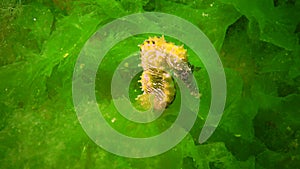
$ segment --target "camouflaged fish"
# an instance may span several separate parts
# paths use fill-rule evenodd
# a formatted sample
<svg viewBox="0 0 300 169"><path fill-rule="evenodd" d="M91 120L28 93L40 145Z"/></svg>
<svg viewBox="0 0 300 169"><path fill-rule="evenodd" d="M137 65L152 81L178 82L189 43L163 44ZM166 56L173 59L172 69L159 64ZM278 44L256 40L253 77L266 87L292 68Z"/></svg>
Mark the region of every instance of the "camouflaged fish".
<svg viewBox="0 0 300 169"><path fill-rule="evenodd" d="M175 44L165 41L164 36L160 37L150 37L149 39L145 40L143 44L139 45L140 48L141 64L143 71L140 82L143 93L136 98L140 103L143 107L150 108L151 104L150 102L151 98L154 109L159 110L166 108L174 100L176 92L174 81L172 75L177 78L181 79L184 83L191 91L195 91L195 86L191 84L191 79L192 71L187 59L187 51L183 46L176 46Z"/></svg>

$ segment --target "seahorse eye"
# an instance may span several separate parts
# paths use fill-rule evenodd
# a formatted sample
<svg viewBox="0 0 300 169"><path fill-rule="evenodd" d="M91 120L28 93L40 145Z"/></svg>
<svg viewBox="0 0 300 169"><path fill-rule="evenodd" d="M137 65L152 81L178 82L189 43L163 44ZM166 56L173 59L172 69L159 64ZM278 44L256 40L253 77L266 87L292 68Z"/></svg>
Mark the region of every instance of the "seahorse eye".
<svg viewBox="0 0 300 169"><path fill-rule="evenodd" d="M187 62L188 66L191 70L193 73L194 71L194 67L195 69L194 65L193 65L189 62Z"/></svg>

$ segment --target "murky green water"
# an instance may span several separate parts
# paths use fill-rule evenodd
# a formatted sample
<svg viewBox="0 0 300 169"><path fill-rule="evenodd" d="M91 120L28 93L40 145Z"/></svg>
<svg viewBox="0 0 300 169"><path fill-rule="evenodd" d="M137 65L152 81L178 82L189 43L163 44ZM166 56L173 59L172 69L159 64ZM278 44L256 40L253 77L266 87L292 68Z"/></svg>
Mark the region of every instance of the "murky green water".
<svg viewBox="0 0 300 169"><path fill-rule="evenodd" d="M198 168L202 169L241 168L300 168L299 146L300 134L299 112L300 88L300 1L296 0L180 0L97 0L60 1L54 0L18 1L9 0L0 2L0 110L0 168L167 168L182 169ZM75 112L72 99L72 74L78 56L84 44L99 28L117 18L130 14L145 11L167 12L185 19L200 28L209 38L219 54L225 69L227 84L227 98L225 110L218 128L208 141L200 145L198 141L199 134L207 116L211 98L210 84L206 70L202 63L188 47L189 61L197 68L194 72L202 95L200 110L194 127L180 144L163 154L150 158L134 159L117 156L102 149L89 138L80 125ZM96 93L99 106L110 125L121 133L134 137L148 137L159 133L170 127L178 115L179 96L156 122L144 125L131 122L120 115L111 102L110 85L115 68L128 55L139 50L138 46L153 33L131 37L121 42L109 51L100 66L96 78ZM136 77L131 84L129 92L132 101L141 92ZM166 36L166 39L180 45L180 41Z"/></svg>

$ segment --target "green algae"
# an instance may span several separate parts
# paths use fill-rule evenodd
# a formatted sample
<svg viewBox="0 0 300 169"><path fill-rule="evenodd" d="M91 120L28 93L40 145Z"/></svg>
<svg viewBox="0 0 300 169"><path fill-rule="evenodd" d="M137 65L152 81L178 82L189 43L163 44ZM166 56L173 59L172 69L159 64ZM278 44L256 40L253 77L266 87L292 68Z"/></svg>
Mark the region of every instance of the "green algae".
<svg viewBox="0 0 300 169"><path fill-rule="evenodd" d="M87 1L89 0L71 2L67 0L61 1L11 1L1 2L0 65L0 168L231 168L296 168L300 166L299 146L300 134L299 114L300 54L299 39L300 1L284 0L247 1L243 0L166 0L162 1L154 0L127 0L113 1L105 0ZM132 159L120 157L107 152L90 140L81 127L75 113L72 101L72 75L75 62L82 47L86 41L98 28L116 18L129 14L144 11L154 11L174 14L191 22L202 30L210 39L219 53L227 76L228 92L225 112L220 124L213 136L204 145L198 145L197 140L207 114L210 101L210 86L205 68L194 56L193 52L189 51L192 64L202 68L194 73L201 91L204 96L197 121L187 137L177 146L165 153L158 156L144 159ZM95 89L100 92L98 98L103 104L103 110L107 110L108 121L116 112L112 106L108 91L114 67L121 61L126 52L138 51L137 45L149 36L145 35L125 40L122 45L114 47L105 59L107 59L99 70L106 72L106 76L99 76L97 80L103 86ZM172 124L177 114L172 111L176 106L176 102L167 114L145 132L145 126L135 127L133 123L121 120L113 126L122 133L142 137L158 133Z"/></svg>

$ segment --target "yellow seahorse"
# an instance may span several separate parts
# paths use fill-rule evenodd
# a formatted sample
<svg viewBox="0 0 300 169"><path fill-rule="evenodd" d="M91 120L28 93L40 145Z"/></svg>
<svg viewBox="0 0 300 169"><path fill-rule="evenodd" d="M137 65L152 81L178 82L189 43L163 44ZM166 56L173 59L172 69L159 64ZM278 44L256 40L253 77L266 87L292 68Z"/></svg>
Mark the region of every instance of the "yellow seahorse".
<svg viewBox="0 0 300 169"><path fill-rule="evenodd" d="M141 63L143 70L140 81L143 94L139 95L136 99L142 106L148 109L152 104L154 109L159 110L166 108L174 99L176 91L172 75L182 80L186 84L188 88L191 88L190 82L191 78L188 76L192 74L191 68L188 63L187 56L187 51L183 46L176 46L174 43L166 42L164 36L160 37L151 37L143 42L143 44L139 45L140 49Z"/></svg>

